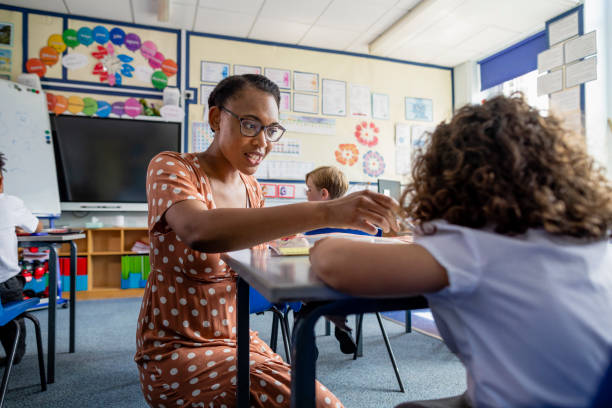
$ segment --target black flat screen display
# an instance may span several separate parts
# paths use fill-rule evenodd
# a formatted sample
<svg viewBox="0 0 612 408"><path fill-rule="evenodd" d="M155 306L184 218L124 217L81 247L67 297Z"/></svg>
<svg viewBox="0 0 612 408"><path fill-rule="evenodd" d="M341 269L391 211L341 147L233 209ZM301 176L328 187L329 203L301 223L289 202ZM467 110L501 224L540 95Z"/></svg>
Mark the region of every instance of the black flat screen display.
<svg viewBox="0 0 612 408"><path fill-rule="evenodd" d="M151 158L161 151L180 151L181 132L179 123L169 122L61 115L51 117L60 197L62 202L146 203L146 169Z"/></svg>

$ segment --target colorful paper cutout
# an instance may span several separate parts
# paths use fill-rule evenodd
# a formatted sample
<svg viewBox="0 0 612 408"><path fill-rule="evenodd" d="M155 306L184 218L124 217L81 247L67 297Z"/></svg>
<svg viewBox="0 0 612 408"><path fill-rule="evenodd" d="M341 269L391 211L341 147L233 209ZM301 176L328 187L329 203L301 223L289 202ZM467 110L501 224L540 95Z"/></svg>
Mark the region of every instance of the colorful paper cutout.
<svg viewBox="0 0 612 408"><path fill-rule="evenodd" d="M63 40L62 35L58 34L54 34L50 36L48 40L47 45L53 47L60 54L66 50L66 45Z"/></svg>
<svg viewBox="0 0 612 408"><path fill-rule="evenodd" d="M385 164L384 159L381 154L375 151L369 150L363 157L363 173L371 177L377 177L383 174L385 169Z"/></svg>
<svg viewBox="0 0 612 408"><path fill-rule="evenodd" d="M141 48L141 41L140 37L136 34L132 33L130 33L126 35L125 40L125 45L127 49L133 52Z"/></svg>
<svg viewBox="0 0 612 408"><path fill-rule="evenodd" d="M59 58L59 55L56 49L50 46L46 46L42 48L41 49L39 53L40 59L43 64L50 66L54 65L58 62Z"/></svg>
<svg viewBox="0 0 612 408"><path fill-rule="evenodd" d="M94 37L93 32L89 27L81 27L77 32L77 38L81 44L87 46L91 45L94 41Z"/></svg>
<svg viewBox="0 0 612 408"><path fill-rule="evenodd" d="M167 59L165 60L164 60L161 66L162 72L163 72L169 77L175 75L178 71L178 67L175 61L171 59Z"/></svg>
<svg viewBox="0 0 612 408"><path fill-rule="evenodd" d="M356 163L358 159L359 151L356 145L351 143L352 144L340 144L335 152L336 161L341 164L345 165L352 166Z"/></svg>
<svg viewBox="0 0 612 408"><path fill-rule="evenodd" d="M147 59L149 59L153 57L157 51L157 48L155 44L151 41L146 41L141 45L140 50L142 55Z"/></svg>
<svg viewBox="0 0 612 408"><path fill-rule="evenodd" d="M372 122L369 123L365 121L363 121L356 125L355 132L354 134L360 144L372 147L378 144L378 138L379 128Z"/></svg>
<svg viewBox="0 0 612 408"><path fill-rule="evenodd" d="M142 110L142 106L138 100L134 98L130 98L125 101L124 108L126 114L131 117L135 117L139 115L140 114Z"/></svg>
<svg viewBox="0 0 612 408"><path fill-rule="evenodd" d="M57 99L55 95L51 93L46 93L48 111L52 112L54 111Z"/></svg>
<svg viewBox="0 0 612 408"><path fill-rule="evenodd" d="M114 27L110 32L110 41L115 45L120 46L124 44L125 39L126 35L124 31L118 27Z"/></svg>
<svg viewBox="0 0 612 408"><path fill-rule="evenodd" d="M94 26L93 33L94 41L101 45L102 45L106 44L109 40L109 32L107 28L103 26L99 25L95 27Z"/></svg>
<svg viewBox="0 0 612 408"><path fill-rule="evenodd" d="M111 113L112 113L119 116L123 115L125 113L124 106L124 102L114 102L111 106Z"/></svg>
<svg viewBox="0 0 612 408"><path fill-rule="evenodd" d="M65 96L61 95L57 95L56 98L56 102L54 108L54 113L59 115L66 111L66 110L68 106L68 100Z"/></svg>
<svg viewBox="0 0 612 408"><path fill-rule="evenodd" d="M74 95L73 95L68 98L68 111L74 114L76 114L83 111L84 105L83 99L78 96Z"/></svg>
<svg viewBox="0 0 612 408"><path fill-rule="evenodd" d="M156 52L154 56L152 56L149 60L149 64L152 68L156 69L161 68L163 61L164 63L165 58L163 54L160 51Z"/></svg>
<svg viewBox="0 0 612 408"><path fill-rule="evenodd" d="M45 66L40 59L36 58L32 58L26 61L26 68L27 72L36 74L40 77L42 78L46 72L46 68Z"/></svg>
<svg viewBox="0 0 612 408"><path fill-rule="evenodd" d="M66 69L73 70L82 68L88 65L88 59L85 55L78 53L72 52L67 54L62 57L62 64Z"/></svg>
<svg viewBox="0 0 612 408"><path fill-rule="evenodd" d="M167 86L168 78L162 71L155 71L151 77L151 81L154 87L160 90L162 90Z"/></svg>
<svg viewBox="0 0 612 408"><path fill-rule="evenodd" d="M100 117L108 117L112 110L111 106L108 102L104 101L97 101L97 110L95 114Z"/></svg>
<svg viewBox="0 0 612 408"><path fill-rule="evenodd" d="M92 116L95 114L98 108L98 102L94 99L90 97L87 97L83 98L83 112L85 115Z"/></svg>
<svg viewBox="0 0 612 408"><path fill-rule="evenodd" d="M68 47L73 48L79 45L79 41L77 37L77 32L73 29L67 29L63 31L62 37L63 41Z"/></svg>

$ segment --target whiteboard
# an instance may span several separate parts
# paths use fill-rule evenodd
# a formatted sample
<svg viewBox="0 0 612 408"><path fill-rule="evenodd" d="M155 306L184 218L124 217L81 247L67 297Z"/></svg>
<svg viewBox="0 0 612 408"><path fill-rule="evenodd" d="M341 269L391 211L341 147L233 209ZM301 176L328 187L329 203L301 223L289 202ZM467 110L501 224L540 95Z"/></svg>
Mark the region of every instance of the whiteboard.
<svg viewBox="0 0 612 408"><path fill-rule="evenodd" d="M37 216L59 216L61 211L52 138L45 94L41 91L37 92L31 88L10 81L0 80L0 152L4 153L7 162L5 167L4 180L4 190L6 194L14 195L22 199L27 207Z"/></svg>

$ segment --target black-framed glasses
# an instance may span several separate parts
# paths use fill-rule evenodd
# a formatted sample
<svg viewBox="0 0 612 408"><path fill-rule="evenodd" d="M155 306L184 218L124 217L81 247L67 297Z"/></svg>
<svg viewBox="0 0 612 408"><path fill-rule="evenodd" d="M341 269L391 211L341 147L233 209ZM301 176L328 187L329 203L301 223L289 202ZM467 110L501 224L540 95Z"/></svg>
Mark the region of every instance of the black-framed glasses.
<svg viewBox="0 0 612 408"><path fill-rule="evenodd" d="M266 140L273 142L278 142L287 130L279 124L275 124L264 126L257 119L240 117L236 114L223 106L219 108L224 111L225 111L239 120L241 134L246 137L255 137L263 129Z"/></svg>

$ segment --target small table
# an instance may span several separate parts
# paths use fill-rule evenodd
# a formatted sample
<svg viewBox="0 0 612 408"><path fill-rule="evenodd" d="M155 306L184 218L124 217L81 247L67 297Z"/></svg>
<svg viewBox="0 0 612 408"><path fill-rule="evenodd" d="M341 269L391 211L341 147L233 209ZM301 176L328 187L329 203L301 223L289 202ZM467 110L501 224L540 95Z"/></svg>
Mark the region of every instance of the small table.
<svg viewBox="0 0 612 408"><path fill-rule="evenodd" d="M48 383L54 383L55 367L55 344L56 324L57 284L58 259L57 246L66 243L70 243L70 299L69 303L70 311L69 344L69 353L75 353L75 317L76 295L76 280L77 248L75 240L85 238L87 235L80 233L69 233L58 235L24 236L18 236L18 243L20 247L30 247L47 248L50 250L49 259L49 293L48 316L48 340L47 377Z"/></svg>
<svg viewBox="0 0 612 408"><path fill-rule="evenodd" d="M428 307L426 299L422 296L403 298L355 298L333 290L316 277L311 269L308 256L291 256L279 257L271 256L268 250L252 250L248 249L226 253L224 259L232 269L238 273L237 294L237 407L249 407L249 285L252 286L272 303L299 301L325 302L311 310L296 324L292 348L291 407L300 407L315 408L315 379L316 361L314 357L315 338L314 333L314 326L319 317L326 315L383 311L420 309Z"/></svg>

